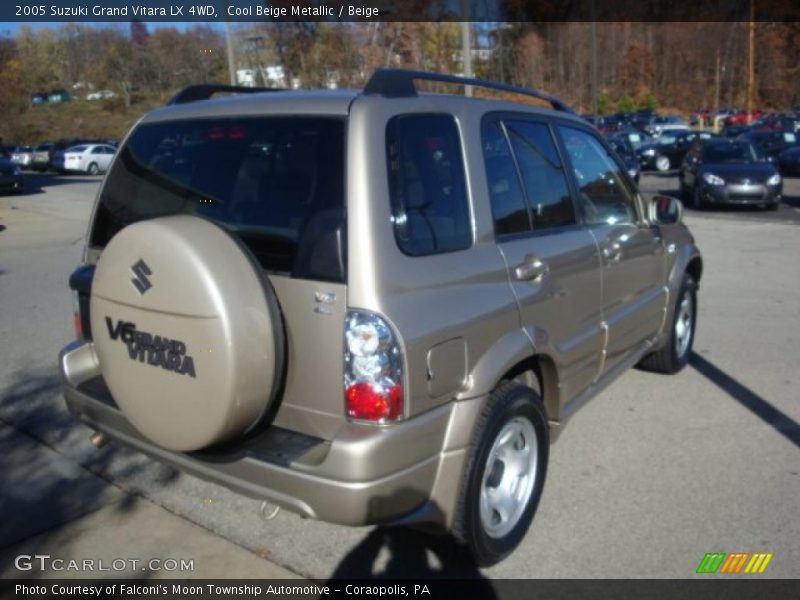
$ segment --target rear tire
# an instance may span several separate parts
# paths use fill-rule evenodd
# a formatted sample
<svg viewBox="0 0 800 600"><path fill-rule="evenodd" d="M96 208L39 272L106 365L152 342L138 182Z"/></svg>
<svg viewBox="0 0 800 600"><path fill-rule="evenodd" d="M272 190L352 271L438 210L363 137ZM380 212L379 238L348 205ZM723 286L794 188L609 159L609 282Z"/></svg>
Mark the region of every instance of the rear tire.
<svg viewBox="0 0 800 600"><path fill-rule="evenodd" d="M541 497L546 473L549 448L548 426L542 401L532 389L512 382L503 382L490 396L476 424L462 480L453 526L453 535L474 557L478 565L485 566L496 564L516 548L527 532Z"/></svg>
<svg viewBox="0 0 800 600"><path fill-rule="evenodd" d="M655 164L656 169L660 172L665 172L669 170L671 165L671 162L668 156L662 156L664 155L656 157Z"/></svg>
<svg viewBox="0 0 800 600"><path fill-rule="evenodd" d="M100 172L99 168L97 164L93 162L89 165L87 169L87 173L90 175L96 175Z"/></svg>
<svg viewBox="0 0 800 600"><path fill-rule="evenodd" d="M690 274L685 273L675 304L673 317L669 334L663 347L657 351L645 357L640 361L639 366L646 370L667 374L674 374L683 369L688 362L691 352L695 335L697 312L697 283Z"/></svg>

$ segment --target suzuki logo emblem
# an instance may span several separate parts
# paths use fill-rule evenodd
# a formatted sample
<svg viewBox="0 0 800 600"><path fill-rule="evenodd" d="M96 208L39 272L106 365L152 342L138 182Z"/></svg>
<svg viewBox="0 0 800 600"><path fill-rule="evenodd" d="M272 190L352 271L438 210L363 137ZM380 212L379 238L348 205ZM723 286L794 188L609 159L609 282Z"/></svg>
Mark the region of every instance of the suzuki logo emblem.
<svg viewBox="0 0 800 600"><path fill-rule="evenodd" d="M141 295L142 295L153 286L147 276L152 274L152 272L148 265L141 259L133 265L132 264L131 271L134 277L131 280L132 284Z"/></svg>

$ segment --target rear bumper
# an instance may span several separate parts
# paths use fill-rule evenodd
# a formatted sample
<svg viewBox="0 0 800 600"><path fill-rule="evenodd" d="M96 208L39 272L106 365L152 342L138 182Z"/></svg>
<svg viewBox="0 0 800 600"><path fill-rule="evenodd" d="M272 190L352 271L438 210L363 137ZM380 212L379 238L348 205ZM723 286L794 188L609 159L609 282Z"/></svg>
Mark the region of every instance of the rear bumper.
<svg viewBox="0 0 800 600"><path fill-rule="evenodd" d="M479 400L446 404L402 423L385 428L345 423L333 440L329 441L272 427L237 443L192 453L173 452L157 446L139 434L113 402L102 380L91 343L74 342L62 350L59 360L63 393L69 410L88 426L177 469L220 484L251 497L268 500L302 516L348 525L362 525L397 522L425 522L447 526L454 510L454 482L459 482L466 451L462 427L453 426L482 405Z"/></svg>

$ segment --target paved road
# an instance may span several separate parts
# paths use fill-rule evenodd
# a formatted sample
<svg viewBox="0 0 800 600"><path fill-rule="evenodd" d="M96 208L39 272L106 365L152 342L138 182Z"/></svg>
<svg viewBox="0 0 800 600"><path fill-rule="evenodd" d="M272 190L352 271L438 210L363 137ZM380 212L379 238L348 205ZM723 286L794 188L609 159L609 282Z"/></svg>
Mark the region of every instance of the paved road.
<svg viewBox="0 0 800 600"><path fill-rule="evenodd" d="M776 213L741 211L685 212L705 256L706 268L700 291L700 318L693 364L676 378L630 371L574 417L553 448L544 495L531 531L517 552L501 564L480 573L487 577L691 577L706 551L774 552L766 576L800 578L800 526L797 519L800 494L800 376L795 359L800 338L800 241L796 206L800 193L800 180L787 181L788 204ZM68 462L78 464L161 507L297 573L323 579L336 574L358 575L387 572L417 577L429 571L457 576L478 574L476 569L458 558L447 541L385 528L348 528L305 520L283 511L269 523L259 516L260 503L168 469L114 443L97 452L87 442L89 431L68 417L58 394L55 366L57 350L71 338L71 299L66 287L67 275L78 262L96 180L80 178L46 178L41 193L0 199L0 299L0 424L46 444ZM646 174L641 185L645 191L675 192L677 179ZM45 535L37 539L42 549L57 552L60 538ZM73 509L65 497L54 505L68 518ZM158 532L144 529L142 536L155 536Z"/></svg>

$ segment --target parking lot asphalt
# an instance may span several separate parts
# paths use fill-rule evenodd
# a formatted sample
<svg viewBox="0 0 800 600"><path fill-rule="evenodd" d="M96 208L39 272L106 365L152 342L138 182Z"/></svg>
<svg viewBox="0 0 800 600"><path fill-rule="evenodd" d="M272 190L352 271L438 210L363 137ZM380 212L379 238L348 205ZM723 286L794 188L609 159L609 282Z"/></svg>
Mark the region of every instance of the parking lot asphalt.
<svg viewBox="0 0 800 600"><path fill-rule="evenodd" d="M261 561L247 567L252 577L278 576L274 564L299 575L325 579L336 576L470 576L492 578L691 578L706 552L769 552L775 554L763 577L800 578L800 525L797 520L800 492L800 375L794 361L800 336L800 180L786 180L785 203L778 212L722 209L699 213L688 208L684 215L704 254L705 270L699 293L699 321L693 361L680 375L669 377L631 370L574 416L553 448L543 498L530 532L516 552L494 568L479 570L464 560L447 540L393 528L349 528L306 520L284 511L268 522L261 515L261 503L164 467L113 442L99 451L88 443L89 430L68 416L58 390L56 359L59 349L71 339L72 301L66 281L79 259L98 178L30 176L28 194L0 198L0 445L18 439L45 447L55 463L41 472L39 494L58 499L48 503L29 497L24 519L16 516L20 500L11 492L27 485L20 473L30 469L34 451L9 453L0 476L0 521L19 520L13 534L0 534L0 577L13 577L7 558L23 546L55 555L65 547L63 528L71 523L79 536L90 536L102 527L103 512L131 497L205 532L194 546L159 536L158 525L141 521L138 536L129 536L130 552L137 552L136 540L161 540L159 550L195 561L195 576L217 572L208 544L226 543ZM677 177L645 173L641 187L645 193L677 193ZM103 548L104 538L97 535L80 548ZM74 495L96 499L75 509ZM58 487L65 473L74 475L71 485ZM124 552L124 544L107 551ZM125 523L125 512L113 516Z"/></svg>

